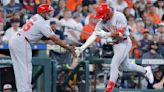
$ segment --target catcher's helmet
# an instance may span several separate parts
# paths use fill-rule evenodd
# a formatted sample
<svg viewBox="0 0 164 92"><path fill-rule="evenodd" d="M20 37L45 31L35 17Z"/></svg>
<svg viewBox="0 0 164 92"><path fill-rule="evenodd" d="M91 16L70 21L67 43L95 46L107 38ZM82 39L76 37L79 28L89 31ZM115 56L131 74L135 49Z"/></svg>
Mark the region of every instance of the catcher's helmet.
<svg viewBox="0 0 164 92"><path fill-rule="evenodd" d="M38 6L37 11L39 13L49 12L53 11L53 9L50 5L46 4L42 4Z"/></svg>
<svg viewBox="0 0 164 92"><path fill-rule="evenodd" d="M112 10L107 4L103 3L101 5L96 8L96 16L94 16L98 19L102 18L107 14L109 14Z"/></svg>

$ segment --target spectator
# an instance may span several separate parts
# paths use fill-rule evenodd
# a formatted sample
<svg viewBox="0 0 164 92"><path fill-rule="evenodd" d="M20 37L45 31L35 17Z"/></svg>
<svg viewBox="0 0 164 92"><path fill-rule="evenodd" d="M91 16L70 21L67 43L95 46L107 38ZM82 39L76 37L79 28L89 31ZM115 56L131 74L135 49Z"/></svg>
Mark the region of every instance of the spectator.
<svg viewBox="0 0 164 92"><path fill-rule="evenodd" d="M149 17L145 17L144 21L145 23L145 28L148 29L150 34L153 35L157 32L155 32L155 27L151 18Z"/></svg>
<svg viewBox="0 0 164 92"><path fill-rule="evenodd" d="M84 26L82 31L80 35L81 40L83 43L87 40L94 30L95 28L96 23L97 25L98 20L94 18L94 17L93 13L92 15L90 15L89 19L89 23ZM98 37L96 40L97 41L99 41Z"/></svg>
<svg viewBox="0 0 164 92"><path fill-rule="evenodd" d="M54 10L50 12L50 14L51 18L48 20L46 21L50 24L51 21L54 21L56 24L57 28L55 29L62 30L60 29L61 25L61 24L58 18L52 16L54 16Z"/></svg>
<svg viewBox="0 0 164 92"><path fill-rule="evenodd" d="M158 34L154 34L152 37L152 41L159 42L159 35Z"/></svg>
<svg viewBox="0 0 164 92"><path fill-rule="evenodd" d="M146 4L146 0L139 0L139 15L142 19L143 18L145 13L146 7L145 8Z"/></svg>
<svg viewBox="0 0 164 92"><path fill-rule="evenodd" d="M96 12L97 4L95 3L93 4L89 4L88 9L89 14L96 14Z"/></svg>
<svg viewBox="0 0 164 92"><path fill-rule="evenodd" d="M4 29L3 31L4 26L3 22L0 21L0 38L4 33Z"/></svg>
<svg viewBox="0 0 164 92"><path fill-rule="evenodd" d="M1 0L1 1L3 5L4 6L5 6L10 3L10 0ZM15 0L16 3L21 3L19 1L21 0Z"/></svg>
<svg viewBox="0 0 164 92"><path fill-rule="evenodd" d="M136 25L134 16L131 15L127 18L128 22L128 27L130 31L130 37L132 41L132 46L130 52L130 57L133 58L140 58L141 54L141 51L139 49L139 42L134 36L135 33L137 33L137 26ZM138 19L137 21L139 22Z"/></svg>
<svg viewBox="0 0 164 92"><path fill-rule="evenodd" d="M12 17L11 19L18 19L20 23L20 27L21 26L25 25L23 24L26 23L27 19L26 20L22 17L25 17L21 14L23 13L15 12ZM11 22L11 21L10 20L10 22Z"/></svg>
<svg viewBox="0 0 164 92"><path fill-rule="evenodd" d="M50 25L52 29L55 33L55 34L60 36L58 37L62 40L64 40L64 33L60 30L57 29L57 22L55 21L50 21Z"/></svg>
<svg viewBox="0 0 164 92"><path fill-rule="evenodd" d="M34 1L36 0L23 0L23 5L24 9L27 9L25 10L31 14L35 13L34 12L34 6L35 2Z"/></svg>
<svg viewBox="0 0 164 92"><path fill-rule="evenodd" d="M12 16L6 20L6 25L4 29L5 30L6 30L12 26L11 24L13 23L11 23L12 19L18 19L20 23L20 27L21 26L25 23L23 19L22 17L21 19L21 13L17 12L14 12Z"/></svg>
<svg viewBox="0 0 164 92"><path fill-rule="evenodd" d="M116 10L115 4L116 6L116 0L106 0L106 2L109 6L115 10Z"/></svg>
<svg viewBox="0 0 164 92"><path fill-rule="evenodd" d="M0 44L3 44L2 39L3 36L5 32L4 31L4 23L2 22L0 22ZM6 55L5 54L6 52L5 51L0 49L0 57L5 57ZM1 70L0 69L0 71L1 71Z"/></svg>
<svg viewBox="0 0 164 92"><path fill-rule="evenodd" d="M159 44L158 43L153 41L154 42L151 42L149 47L149 51L143 54L142 58L145 59L162 59L163 58L161 54L159 52L158 54Z"/></svg>
<svg viewBox="0 0 164 92"><path fill-rule="evenodd" d="M51 0L51 5L55 10L58 6L58 1L54 0Z"/></svg>
<svg viewBox="0 0 164 92"><path fill-rule="evenodd" d="M164 87L164 76L163 72L161 68L163 67L161 66L160 66L156 68L154 72L154 83L150 84L149 82L148 87L150 89L163 89Z"/></svg>
<svg viewBox="0 0 164 92"><path fill-rule="evenodd" d="M145 25L142 19L141 18L137 18L136 21L136 30L138 30L133 33L132 34L137 41L139 41L143 39L142 31L146 29L145 28L144 29Z"/></svg>
<svg viewBox="0 0 164 92"><path fill-rule="evenodd" d="M164 34L164 22L161 22L158 26L157 30L156 31L159 35Z"/></svg>
<svg viewBox="0 0 164 92"><path fill-rule="evenodd" d="M53 45L55 44L53 42L48 40L49 41L45 41L48 43L52 45L48 45L48 51L50 58L55 60L59 62L58 63L59 65L66 64L68 68L74 68L78 63L77 58L73 58L73 62L72 63L72 58L70 53L63 48L57 45ZM63 31L57 29L57 25L58 27L57 22L56 20L51 20L50 23L50 25L52 29L55 33L55 34L59 36L60 39L65 40L64 37L65 39Z"/></svg>
<svg viewBox="0 0 164 92"><path fill-rule="evenodd" d="M20 13L18 12L14 12L12 18L13 19L20 19Z"/></svg>
<svg viewBox="0 0 164 92"><path fill-rule="evenodd" d="M161 20L160 19L160 15L156 13L156 9L154 5L153 4L149 4L148 7L148 11L145 15L145 17L150 17L152 19L154 24L159 24Z"/></svg>
<svg viewBox="0 0 164 92"><path fill-rule="evenodd" d="M164 14L164 1L162 0L157 0L157 14L161 15L160 16L160 19L162 19L162 17Z"/></svg>
<svg viewBox="0 0 164 92"><path fill-rule="evenodd" d="M53 8L55 9L54 16L60 19L61 18L64 16L64 12L66 9L66 1L64 0L59 0L58 5L59 6Z"/></svg>
<svg viewBox="0 0 164 92"><path fill-rule="evenodd" d="M149 34L149 30L144 30L142 31L143 37L142 41L141 39L140 42L140 47L142 51L142 55L143 54L146 52L148 52L149 46L151 42L152 41L148 39Z"/></svg>
<svg viewBox="0 0 164 92"><path fill-rule="evenodd" d="M76 13L80 14L80 17L83 18L84 17L82 13L82 5L78 5L76 8L76 9L74 13Z"/></svg>
<svg viewBox="0 0 164 92"><path fill-rule="evenodd" d="M12 92L12 85L10 84L5 84L3 87L3 92Z"/></svg>
<svg viewBox="0 0 164 92"><path fill-rule="evenodd" d="M3 22L0 22L0 42L1 44L1 40L4 34L3 26L4 26Z"/></svg>
<svg viewBox="0 0 164 92"><path fill-rule="evenodd" d="M67 10L65 10L64 13L64 18L60 20L62 27L63 25L64 31L64 32L65 37L66 35L65 40L69 45L76 46L80 45L79 42L79 36L77 34L77 29L75 28L79 27L79 25L79 24L76 24L78 22L79 23L79 20L81 21L81 19L78 19L79 17L80 16L77 17L76 15L76 21L72 18L71 17L71 11ZM73 63L72 67L75 67L76 66L78 61L77 62L77 58L73 58ZM79 30L81 28L78 28L78 29Z"/></svg>
<svg viewBox="0 0 164 92"><path fill-rule="evenodd" d="M128 7L126 7L123 11L124 15L125 13L126 18L130 17L131 16L135 16L135 11L132 9Z"/></svg>
<svg viewBox="0 0 164 92"><path fill-rule="evenodd" d="M0 0L0 6L3 6L2 1L3 0Z"/></svg>
<svg viewBox="0 0 164 92"><path fill-rule="evenodd" d="M116 7L115 5L116 9L117 10L121 12L123 12L123 10L127 7L129 6L127 5L126 1L122 0L116 0Z"/></svg>
<svg viewBox="0 0 164 92"><path fill-rule="evenodd" d="M80 33L82 30L83 26L81 22L82 22L82 18L81 18L79 13L75 13L73 16L75 21L74 24L75 31L76 29L77 31L76 30L75 32L77 36L77 39L79 42L80 38Z"/></svg>
<svg viewBox="0 0 164 92"><path fill-rule="evenodd" d="M140 7L144 7L143 6L145 7L147 3L147 1L145 0L139 0L140 2Z"/></svg>
<svg viewBox="0 0 164 92"><path fill-rule="evenodd" d="M52 41L48 40L45 42L48 43L48 51L47 49L48 53L48 56L52 59L58 61L58 64L71 64L71 55L68 53L70 52L68 52L63 48L59 46L54 44ZM53 20L51 20L50 23L51 29L52 27L53 33L54 31L56 35L62 40L64 40L64 35L62 31L57 29L58 25L57 26L57 21ZM54 47L56 48L53 48Z"/></svg>
<svg viewBox="0 0 164 92"><path fill-rule="evenodd" d="M73 45L74 43L74 45L78 43L75 42L78 42L78 38L75 31L77 31L74 29L75 27L74 23L75 25L75 21L72 17L71 19L71 12L69 10L65 10L64 13L64 18L60 20L61 24L64 28L64 35L66 35L66 39L67 41L65 42L69 42L68 43Z"/></svg>
<svg viewBox="0 0 164 92"><path fill-rule="evenodd" d="M82 5L78 5L76 8L75 12L72 13L75 14L75 13L80 15L82 24L84 24L84 17L82 11Z"/></svg>
<svg viewBox="0 0 164 92"><path fill-rule="evenodd" d="M6 16L7 18L12 16L14 12L21 12L22 8L22 5L20 3L16 3L15 0L10 0L10 3L8 4L4 7L6 14Z"/></svg>
<svg viewBox="0 0 164 92"><path fill-rule="evenodd" d="M66 5L67 9L73 12L75 11L77 6L82 4L82 1L84 0L67 0Z"/></svg>
<svg viewBox="0 0 164 92"><path fill-rule="evenodd" d="M140 58L141 54L140 50L139 49L139 41L135 39L135 38L131 32L130 37L132 41L132 46L130 50L130 57L132 58L136 58L134 59Z"/></svg>
<svg viewBox="0 0 164 92"><path fill-rule="evenodd" d="M35 0L35 4L39 5L40 4L49 4L50 5L51 4L51 0Z"/></svg>
<svg viewBox="0 0 164 92"><path fill-rule="evenodd" d="M7 30L5 33L6 34L2 37L2 41L8 43L9 40L16 32L21 30L21 28L19 28L20 23L19 19L12 19L11 22L12 24L11 25L13 26L8 29Z"/></svg>
<svg viewBox="0 0 164 92"><path fill-rule="evenodd" d="M89 22L89 18L91 14L95 14L97 6L97 4L89 4L88 9L87 15L85 19L84 24L88 24Z"/></svg>
<svg viewBox="0 0 164 92"><path fill-rule="evenodd" d="M134 1L132 0L125 0L129 8L133 8L134 6Z"/></svg>
<svg viewBox="0 0 164 92"><path fill-rule="evenodd" d="M83 6L90 6L88 5L93 4L97 3L96 0L83 0Z"/></svg>
<svg viewBox="0 0 164 92"><path fill-rule="evenodd" d="M160 55L161 53L164 58L164 23L162 23L164 22L160 23L158 29L157 30L159 33L159 49Z"/></svg>
<svg viewBox="0 0 164 92"><path fill-rule="evenodd" d="M139 10L140 6L140 2L138 1L136 1L134 5L135 18L140 18L141 17L140 14Z"/></svg>
<svg viewBox="0 0 164 92"><path fill-rule="evenodd" d="M0 22L5 22L4 19L4 14L3 9L0 9Z"/></svg>
<svg viewBox="0 0 164 92"><path fill-rule="evenodd" d="M127 16L128 25L128 29L129 28L131 33L133 33L137 31L136 26L135 17L131 15L130 14L128 18Z"/></svg>
<svg viewBox="0 0 164 92"><path fill-rule="evenodd" d="M88 6L83 6L82 11L83 16L86 18L86 15L87 17L89 12L88 11Z"/></svg>

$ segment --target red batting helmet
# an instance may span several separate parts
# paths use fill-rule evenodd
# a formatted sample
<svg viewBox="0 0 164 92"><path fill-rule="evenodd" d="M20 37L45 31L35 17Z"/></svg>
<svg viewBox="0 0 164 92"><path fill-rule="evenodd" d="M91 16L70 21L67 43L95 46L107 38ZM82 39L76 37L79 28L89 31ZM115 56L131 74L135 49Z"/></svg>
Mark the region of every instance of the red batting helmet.
<svg viewBox="0 0 164 92"><path fill-rule="evenodd" d="M50 5L46 4L42 4L38 6L37 11L39 13L49 12L53 11L53 9Z"/></svg>
<svg viewBox="0 0 164 92"><path fill-rule="evenodd" d="M96 18L101 19L99 18L103 18L106 14L108 14L113 10L110 8L109 7L107 4L103 3L101 5L96 8Z"/></svg>

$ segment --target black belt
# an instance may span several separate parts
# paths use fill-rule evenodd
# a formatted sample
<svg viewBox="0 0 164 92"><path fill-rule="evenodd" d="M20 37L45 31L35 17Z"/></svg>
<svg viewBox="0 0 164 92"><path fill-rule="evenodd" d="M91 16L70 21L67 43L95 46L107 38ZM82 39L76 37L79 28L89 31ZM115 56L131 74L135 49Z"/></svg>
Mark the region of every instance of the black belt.
<svg viewBox="0 0 164 92"><path fill-rule="evenodd" d="M27 37L25 37L25 40L29 43L30 43ZM21 34L19 33L16 34L19 36L21 36Z"/></svg>

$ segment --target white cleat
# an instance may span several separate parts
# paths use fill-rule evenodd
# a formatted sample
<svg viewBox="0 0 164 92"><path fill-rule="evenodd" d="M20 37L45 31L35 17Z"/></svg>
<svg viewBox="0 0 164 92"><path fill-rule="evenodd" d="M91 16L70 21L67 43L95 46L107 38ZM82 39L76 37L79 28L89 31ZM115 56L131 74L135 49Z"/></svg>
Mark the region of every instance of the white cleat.
<svg viewBox="0 0 164 92"><path fill-rule="evenodd" d="M154 81L154 77L150 66L146 66L148 67L145 67L146 72L145 76L148 78L149 82L149 83L153 83Z"/></svg>

